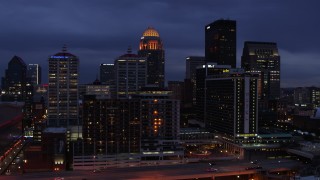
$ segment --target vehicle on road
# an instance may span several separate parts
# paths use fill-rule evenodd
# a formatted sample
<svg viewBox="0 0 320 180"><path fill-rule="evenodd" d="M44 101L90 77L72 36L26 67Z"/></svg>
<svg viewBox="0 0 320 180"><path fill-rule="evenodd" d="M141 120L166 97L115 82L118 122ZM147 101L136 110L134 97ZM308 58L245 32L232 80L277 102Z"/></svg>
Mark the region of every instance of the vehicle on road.
<svg viewBox="0 0 320 180"><path fill-rule="evenodd" d="M260 166L251 166L253 167L249 167L245 168L245 170L249 170L258 169L262 169L262 167Z"/></svg>
<svg viewBox="0 0 320 180"><path fill-rule="evenodd" d="M254 160L249 163L253 164L258 164L258 160Z"/></svg>
<svg viewBox="0 0 320 180"><path fill-rule="evenodd" d="M217 172L219 170L215 168L207 168L206 171L209 172Z"/></svg>

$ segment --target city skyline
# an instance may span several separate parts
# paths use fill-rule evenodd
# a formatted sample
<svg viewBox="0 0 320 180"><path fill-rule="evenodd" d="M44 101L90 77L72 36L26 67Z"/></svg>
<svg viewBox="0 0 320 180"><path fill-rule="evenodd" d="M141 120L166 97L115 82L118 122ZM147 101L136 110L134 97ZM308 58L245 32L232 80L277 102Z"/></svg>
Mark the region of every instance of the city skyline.
<svg viewBox="0 0 320 180"><path fill-rule="evenodd" d="M281 58L281 87L309 86L313 85L319 86L320 75L317 70L320 54L317 50L317 44L320 39L316 34L320 29L320 25L315 23L319 14L316 7L320 2L312 1L305 3L301 1L264 1L260 2L250 1L228 1L224 2L212 1L201 1L201 3L194 1L138 1L133 4L129 1L111 2L96 1L92 2L80 1L71 1L65 2L61 1L45 2L33 0L27 3L22 1L3 2L1 8L1 20L4 26L0 31L0 68L0 76L2 77L9 61L15 55L20 57L28 64L33 63L42 65L43 72L48 72L48 57L60 51L63 44L67 44L69 51L79 57L80 63L80 83L88 83L93 81L99 72L99 64L104 63L113 63L116 58L125 53L129 45L135 54L138 50L140 37L147 27L151 26L158 30L166 50L166 80L183 80L185 76L185 57L190 56L204 56L204 26L214 21L223 18L237 21L237 67L240 67L240 62L244 41L257 41L274 42L278 44L279 51ZM48 74L43 74L43 83L48 81Z"/></svg>

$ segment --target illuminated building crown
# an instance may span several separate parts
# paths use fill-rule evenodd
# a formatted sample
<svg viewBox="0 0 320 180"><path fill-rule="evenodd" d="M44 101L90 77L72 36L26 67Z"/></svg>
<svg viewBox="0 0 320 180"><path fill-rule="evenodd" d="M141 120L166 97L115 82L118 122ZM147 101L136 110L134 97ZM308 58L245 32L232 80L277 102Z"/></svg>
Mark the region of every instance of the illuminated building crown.
<svg viewBox="0 0 320 180"><path fill-rule="evenodd" d="M162 42L159 35L158 31L151 27L148 27L143 33L142 37L141 38L139 46L139 50L162 50Z"/></svg>

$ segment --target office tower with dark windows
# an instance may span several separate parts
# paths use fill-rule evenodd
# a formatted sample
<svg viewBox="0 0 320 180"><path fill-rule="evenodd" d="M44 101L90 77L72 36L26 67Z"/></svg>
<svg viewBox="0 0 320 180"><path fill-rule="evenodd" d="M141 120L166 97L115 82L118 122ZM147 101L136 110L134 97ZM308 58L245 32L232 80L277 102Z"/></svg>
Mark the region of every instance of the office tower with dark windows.
<svg viewBox="0 0 320 180"><path fill-rule="evenodd" d="M198 66L196 72L196 82L197 80L196 89L196 109L195 107L196 113L196 117L198 121L202 123L203 126L207 125L206 124L206 114L207 110L205 105L207 100L206 95L206 89L207 91L206 84L206 80L207 76L213 75L217 75L229 72L230 66L231 65L218 65L215 63L206 63L206 64Z"/></svg>
<svg viewBox="0 0 320 180"><path fill-rule="evenodd" d="M209 24L205 26L205 57L207 62L214 62L218 64L219 65L229 65L233 68L237 67L236 66L236 21L232 20L227 20L221 19Z"/></svg>
<svg viewBox="0 0 320 180"><path fill-rule="evenodd" d="M134 54L132 54L131 49L128 49L128 50L127 54L125 54L116 59L114 64L115 66L115 77L116 97L119 98L128 98L130 97L147 84L147 61L146 57L142 57L138 55Z"/></svg>
<svg viewBox="0 0 320 180"><path fill-rule="evenodd" d="M115 77L114 68L114 64L100 64L100 82L103 84L110 85L114 83Z"/></svg>
<svg viewBox="0 0 320 180"><path fill-rule="evenodd" d="M71 126L78 126L78 95L79 59L74 55L68 52L67 51L65 46L60 53L58 53L49 57L49 70L48 103L48 125L56 127L64 127L68 128Z"/></svg>
<svg viewBox="0 0 320 180"><path fill-rule="evenodd" d="M8 63L8 67L5 72L5 75L2 79L2 95L1 97L2 101L25 101L27 94L26 90L27 80L27 66L25 62L19 57L18 56L14 56Z"/></svg>
<svg viewBox="0 0 320 180"><path fill-rule="evenodd" d="M243 69L247 72L259 73L258 87L259 107L259 124L260 128L265 127L274 127L278 119L278 111L277 113L278 106L278 102L280 98L280 58L277 46L277 44L272 42L254 42L248 41L244 43L243 53L241 59L241 65Z"/></svg>
<svg viewBox="0 0 320 180"><path fill-rule="evenodd" d="M191 83L192 84L188 85L192 87L192 104L195 105L196 103L196 73L197 67L205 64L205 57L197 56L188 56L186 59L186 75L185 79L187 79L186 83L188 83L188 81L189 79Z"/></svg>
<svg viewBox="0 0 320 180"><path fill-rule="evenodd" d="M280 98L280 56L278 51L277 44L272 42L252 42L248 41L244 43L243 53L241 59L241 64L242 68L244 68L246 72L251 72L258 73L260 78L258 83L259 95L259 99L264 100L276 100Z"/></svg>
<svg viewBox="0 0 320 180"><path fill-rule="evenodd" d="M145 57L147 57L147 67L148 71L147 76L147 84L152 84L157 85L157 86L162 88L164 87L165 79L165 54L162 41L160 38L159 33L154 28L150 27L148 27L144 32L140 40L138 55Z"/></svg>
<svg viewBox="0 0 320 180"><path fill-rule="evenodd" d="M258 74L245 73L243 69L230 69L229 71L221 74L207 76L205 80L206 88L206 99L205 103L206 115L206 127L210 132L214 132L231 141L237 143L247 143L254 142L257 136L258 130L258 105L257 88Z"/></svg>
<svg viewBox="0 0 320 180"><path fill-rule="evenodd" d="M40 85L41 83L41 66L38 64L28 64L27 75L29 82L34 86L36 85Z"/></svg>

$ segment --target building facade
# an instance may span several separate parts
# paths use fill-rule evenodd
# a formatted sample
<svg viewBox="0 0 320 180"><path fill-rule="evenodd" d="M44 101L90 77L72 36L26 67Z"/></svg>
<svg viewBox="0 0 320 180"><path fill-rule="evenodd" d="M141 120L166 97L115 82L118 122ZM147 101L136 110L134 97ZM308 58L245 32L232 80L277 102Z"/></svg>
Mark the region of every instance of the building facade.
<svg viewBox="0 0 320 180"><path fill-rule="evenodd" d="M84 154L89 155L114 155L122 153L140 153L140 118L139 101L126 99L108 99L98 98L94 95L84 95L83 112L83 130L84 150Z"/></svg>
<svg viewBox="0 0 320 180"><path fill-rule="evenodd" d="M206 81L206 99L205 103L206 113L206 128L211 132L218 133L236 143L245 143L250 142L251 138L256 138L258 131L258 105L257 88L258 76L257 74L245 73L243 69L230 69L230 71L223 74L217 75L207 76Z"/></svg>
<svg viewBox="0 0 320 180"><path fill-rule="evenodd" d="M147 59L138 55L134 54L132 54L131 49L129 49L127 54L125 54L116 59L114 65L115 63L115 73L116 97L118 98L128 98L139 90L147 84Z"/></svg>
<svg viewBox="0 0 320 180"><path fill-rule="evenodd" d="M144 32L140 40L138 55L143 57L147 57L147 67L148 71L147 76L147 84L152 84L162 88L165 86L165 52L163 46L162 39L161 41L158 31L151 27L148 27Z"/></svg>
<svg viewBox="0 0 320 180"><path fill-rule="evenodd" d="M248 41L244 43L243 53L241 59L241 67L247 72L259 73L259 81L258 85L259 99L262 100L276 100L280 98L280 57L276 43L268 42L254 42Z"/></svg>
<svg viewBox="0 0 320 180"><path fill-rule="evenodd" d="M56 127L63 127L67 128L70 126L74 126L78 125L78 95L79 59L74 55L68 52L64 46L63 51L49 57L49 68L48 103L48 125Z"/></svg>
<svg viewBox="0 0 320 180"><path fill-rule="evenodd" d="M29 81L33 86L40 85L41 83L41 77L42 79L41 72L41 66L38 64L28 64L27 75Z"/></svg>
<svg viewBox="0 0 320 180"><path fill-rule="evenodd" d="M196 103L196 71L198 66L201 66L205 64L205 57L197 56L190 56L186 58L186 75L185 79L189 79L186 81L190 80L190 85L192 89L192 104L195 105Z"/></svg>
<svg viewBox="0 0 320 180"><path fill-rule="evenodd" d="M100 81L102 85L105 85L109 86L110 92L112 97L114 97L116 96L115 93L116 92L115 87L115 68L114 64L100 64Z"/></svg>
<svg viewBox="0 0 320 180"><path fill-rule="evenodd" d="M254 42L248 41L244 43L243 53L241 59L241 66L246 72L259 73L258 87L259 107L259 121L261 127L273 127L278 120L278 116L277 109L280 97L280 56L278 51L277 44L272 42Z"/></svg>
<svg viewBox="0 0 320 180"><path fill-rule="evenodd" d="M26 90L27 80L27 66L25 62L19 57L18 56L14 56L8 63L8 67L5 72L5 76L2 79L2 101L25 101L27 94Z"/></svg>
<svg viewBox="0 0 320 180"><path fill-rule="evenodd" d="M225 20L221 19L213 22L205 26L205 57L207 62L214 62L218 64L219 65L229 65L233 68L236 68L236 21L232 20Z"/></svg>
<svg viewBox="0 0 320 180"><path fill-rule="evenodd" d="M141 115L140 119L141 123L141 152L143 160L162 160L171 157L176 157L183 154L183 150L179 145L180 135L179 137L180 127L180 105L179 100L170 99L170 91L168 91L153 87L146 87L141 90L134 98L140 99L140 107Z"/></svg>
<svg viewBox="0 0 320 180"><path fill-rule="evenodd" d="M206 121L205 122L206 116L206 112L207 112L205 104L206 102L206 80L207 76L213 75L217 75L222 74L228 72L231 67L230 65L218 65L215 63L207 63L201 66L198 66L196 73L196 82L197 80L196 89L196 114L197 120L205 125Z"/></svg>

